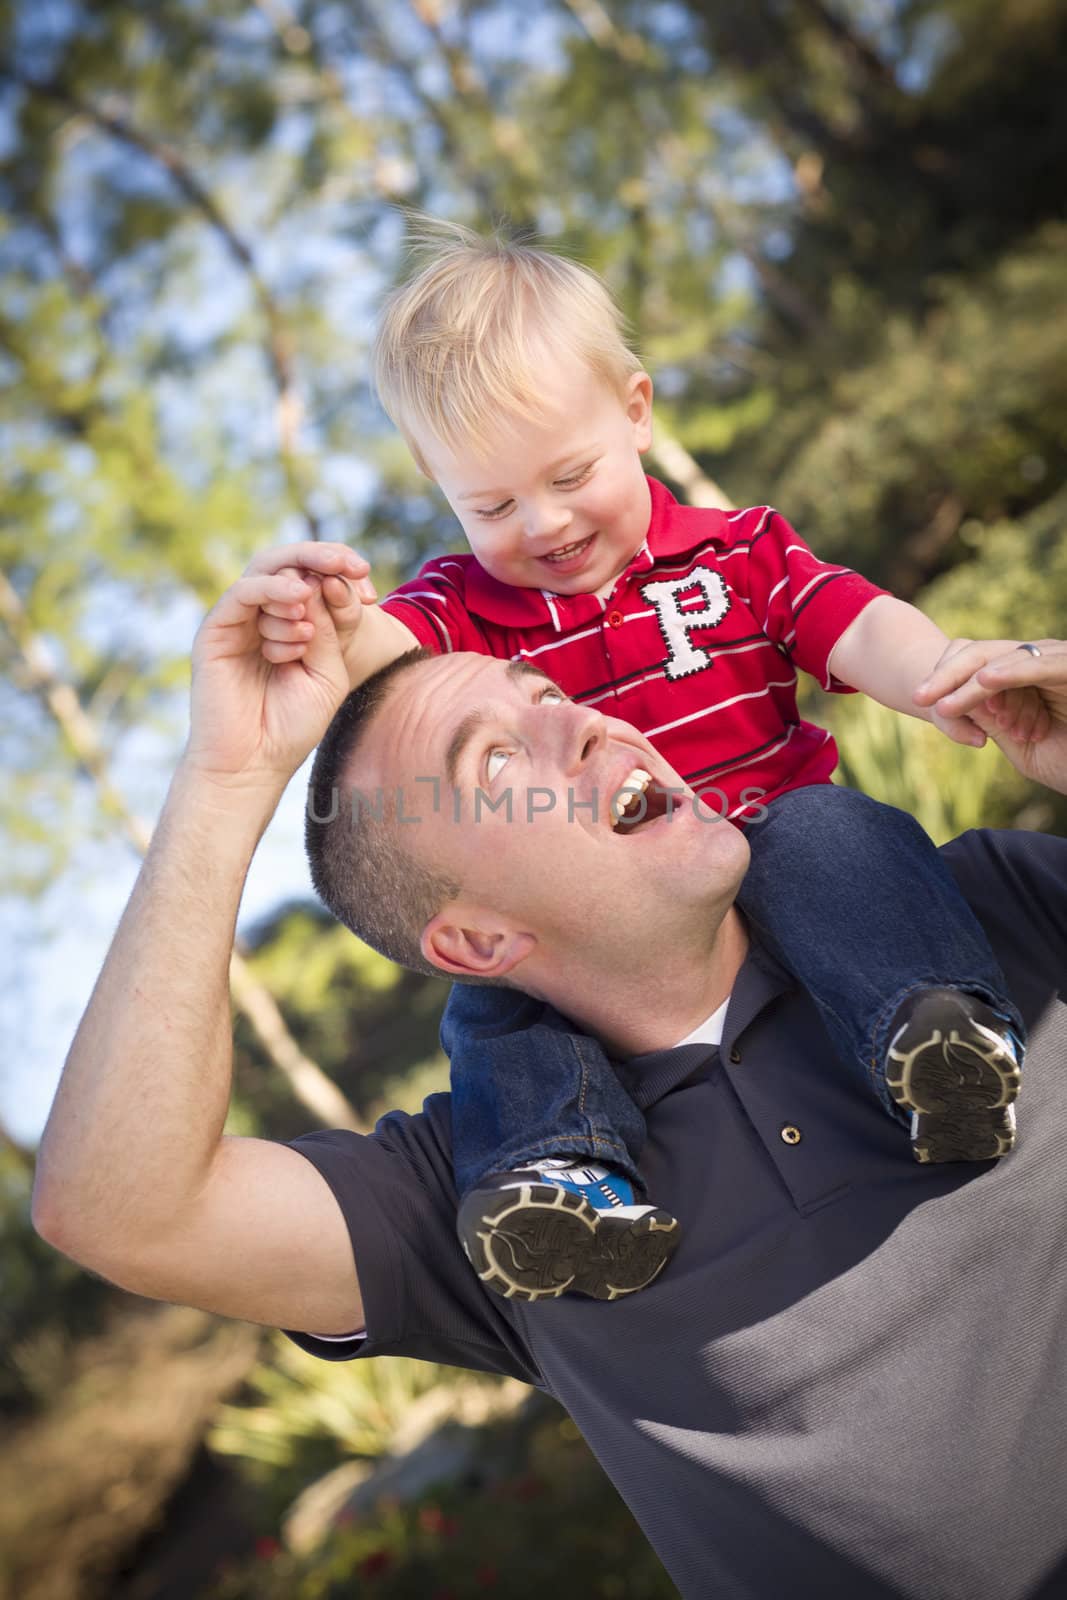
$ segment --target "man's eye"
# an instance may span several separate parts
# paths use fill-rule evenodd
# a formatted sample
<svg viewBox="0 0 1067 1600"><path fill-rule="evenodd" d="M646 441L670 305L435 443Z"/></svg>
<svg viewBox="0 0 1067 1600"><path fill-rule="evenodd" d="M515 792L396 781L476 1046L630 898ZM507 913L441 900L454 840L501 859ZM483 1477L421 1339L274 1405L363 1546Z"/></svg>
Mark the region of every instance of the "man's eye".
<svg viewBox="0 0 1067 1600"><path fill-rule="evenodd" d="M566 697L561 690L553 686L543 690L538 699L538 704L561 704L565 702Z"/></svg>
<svg viewBox="0 0 1067 1600"><path fill-rule="evenodd" d="M510 758L511 752L505 749L495 748L489 752L486 763L487 777L490 783L494 781L496 777Z"/></svg>

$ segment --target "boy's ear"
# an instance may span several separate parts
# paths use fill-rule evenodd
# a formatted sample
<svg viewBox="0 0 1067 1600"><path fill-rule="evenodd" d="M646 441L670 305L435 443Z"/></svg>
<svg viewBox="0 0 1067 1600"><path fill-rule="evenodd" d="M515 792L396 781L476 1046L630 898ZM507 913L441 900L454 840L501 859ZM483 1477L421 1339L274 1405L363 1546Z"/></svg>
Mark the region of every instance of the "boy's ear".
<svg viewBox="0 0 1067 1600"><path fill-rule="evenodd" d="M495 926L479 925L476 917L456 916L458 908L454 906L439 913L425 927L419 940L424 959L443 972L458 977L503 977L525 960L537 942L533 934Z"/></svg>
<svg viewBox="0 0 1067 1600"><path fill-rule="evenodd" d="M627 383L625 394L626 414L634 427L636 447L642 452L650 447L652 440L652 410L653 388L652 381L648 374L642 371L631 375Z"/></svg>

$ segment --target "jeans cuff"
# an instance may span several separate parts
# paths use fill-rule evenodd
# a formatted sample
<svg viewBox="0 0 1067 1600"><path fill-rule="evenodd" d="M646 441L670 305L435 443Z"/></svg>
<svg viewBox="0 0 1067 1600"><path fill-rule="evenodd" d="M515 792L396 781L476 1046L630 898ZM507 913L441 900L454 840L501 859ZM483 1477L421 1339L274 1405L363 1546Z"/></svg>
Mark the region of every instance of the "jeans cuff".
<svg viewBox="0 0 1067 1600"><path fill-rule="evenodd" d="M584 1160L603 1165L629 1179L641 1193L645 1193L645 1185L627 1148L620 1140L590 1135L561 1135L512 1151L494 1151L491 1158L478 1166L464 1184L461 1197L474 1188L487 1177L498 1176L529 1166L532 1162L553 1157L564 1157L580 1164Z"/></svg>

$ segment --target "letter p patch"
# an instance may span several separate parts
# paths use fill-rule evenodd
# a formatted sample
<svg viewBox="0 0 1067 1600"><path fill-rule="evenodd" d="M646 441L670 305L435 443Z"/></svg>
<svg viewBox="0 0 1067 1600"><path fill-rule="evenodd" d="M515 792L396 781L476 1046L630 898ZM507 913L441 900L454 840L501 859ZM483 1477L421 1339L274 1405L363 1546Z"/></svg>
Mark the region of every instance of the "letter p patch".
<svg viewBox="0 0 1067 1600"><path fill-rule="evenodd" d="M712 658L707 650L693 644L689 633L692 628L713 626L722 621L730 607L730 600L723 580L718 573L696 565L689 574L678 578L651 582L641 586L641 595L655 608L661 632L668 652L664 674L670 682L709 667ZM681 607L681 598L698 588L704 596L704 605Z"/></svg>

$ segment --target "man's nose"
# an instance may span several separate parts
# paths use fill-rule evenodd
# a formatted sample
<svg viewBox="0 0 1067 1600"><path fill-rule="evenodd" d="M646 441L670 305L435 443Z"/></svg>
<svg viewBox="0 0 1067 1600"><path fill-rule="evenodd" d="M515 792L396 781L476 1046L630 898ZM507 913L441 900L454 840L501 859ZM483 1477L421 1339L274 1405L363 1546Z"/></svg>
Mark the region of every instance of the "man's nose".
<svg viewBox="0 0 1067 1600"><path fill-rule="evenodd" d="M607 741L607 723L604 716L590 707L570 702L553 710L565 713L559 720L563 746L563 764L568 776L579 773L599 751L603 750Z"/></svg>

